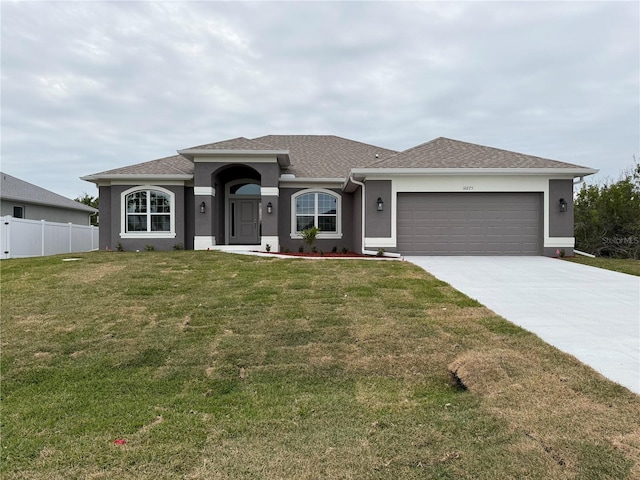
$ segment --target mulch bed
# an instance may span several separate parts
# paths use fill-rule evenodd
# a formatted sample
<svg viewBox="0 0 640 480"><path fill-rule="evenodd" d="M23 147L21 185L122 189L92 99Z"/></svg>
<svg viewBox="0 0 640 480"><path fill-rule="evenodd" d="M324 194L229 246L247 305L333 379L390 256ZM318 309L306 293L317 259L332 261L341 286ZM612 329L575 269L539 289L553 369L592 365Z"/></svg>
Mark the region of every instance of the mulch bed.
<svg viewBox="0 0 640 480"><path fill-rule="evenodd" d="M324 258L371 258L376 256L362 254L355 252L340 253L326 252L322 253L318 252L287 252L289 253L281 252L271 252L280 255L299 257Z"/></svg>

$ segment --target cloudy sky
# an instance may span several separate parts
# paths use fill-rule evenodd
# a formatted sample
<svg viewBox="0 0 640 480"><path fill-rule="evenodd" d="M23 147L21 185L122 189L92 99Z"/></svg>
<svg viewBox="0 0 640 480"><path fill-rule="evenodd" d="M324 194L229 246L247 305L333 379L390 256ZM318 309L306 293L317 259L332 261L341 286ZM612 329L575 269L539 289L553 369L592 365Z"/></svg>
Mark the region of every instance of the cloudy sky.
<svg viewBox="0 0 640 480"><path fill-rule="evenodd" d="M250 138L270 134L333 134L400 151L441 136L537 155L600 169L597 179L616 178L640 156L640 4L636 2L261 2L1 2L1 171L72 198L85 192L97 196L95 185L79 180L80 176L175 154L177 149L243 136Z"/></svg>

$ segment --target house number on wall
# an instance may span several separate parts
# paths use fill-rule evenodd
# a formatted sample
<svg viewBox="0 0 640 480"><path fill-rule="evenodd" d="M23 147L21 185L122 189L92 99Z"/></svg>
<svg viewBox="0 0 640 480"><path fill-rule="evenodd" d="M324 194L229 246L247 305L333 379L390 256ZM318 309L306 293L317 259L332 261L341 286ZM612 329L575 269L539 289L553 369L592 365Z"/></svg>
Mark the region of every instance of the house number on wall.
<svg viewBox="0 0 640 480"><path fill-rule="evenodd" d="M464 185L466 186L463 186L463 190L465 191L469 191L473 190L473 186L468 185Z"/></svg>

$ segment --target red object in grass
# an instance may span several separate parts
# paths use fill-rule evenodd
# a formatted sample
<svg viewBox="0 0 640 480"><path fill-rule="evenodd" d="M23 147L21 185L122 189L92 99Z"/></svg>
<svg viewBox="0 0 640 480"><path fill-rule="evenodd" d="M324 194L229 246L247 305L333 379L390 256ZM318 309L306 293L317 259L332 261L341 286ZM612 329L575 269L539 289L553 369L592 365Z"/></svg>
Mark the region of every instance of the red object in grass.
<svg viewBox="0 0 640 480"><path fill-rule="evenodd" d="M124 445L126 443L126 439L116 439L115 441L114 439L114 444L119 445Z"/></svg>

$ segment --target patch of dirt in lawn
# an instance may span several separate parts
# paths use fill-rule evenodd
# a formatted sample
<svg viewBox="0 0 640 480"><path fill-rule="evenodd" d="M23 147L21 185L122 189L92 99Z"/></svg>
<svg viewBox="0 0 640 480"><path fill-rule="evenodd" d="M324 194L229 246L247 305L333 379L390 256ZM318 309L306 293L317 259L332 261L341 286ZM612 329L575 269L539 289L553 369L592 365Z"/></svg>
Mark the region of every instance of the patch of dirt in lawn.
<svg viewBox="0 0 640 480"><path fill-rule="evenodd" d="M611 440L614 447L624 452L630 457L639 459L633 466L631 478L640 479L640 427L633 432L615 437Z"/></svg>
<svg viewBox="0 0 640 480"><path fill-rule="evenodd" d="M15 319L16 324L22 327L41 327L47 324L56 317L52 315L46 314L31 314L33 315L20 316L16 316Z"/></svg>
<svg viewBox="0 0 640 480"><path fill-rule="evenodd" d="M601 450L603 444L598 445L592 440L598 438L607 440L611 448L619 450L630 459L636 459L632 478L638 478L640 466L640 430L628 419L637 418L640 412L635 395L620 393L606 404L600 400L600 395L609 395L601 391L597 384L582 384L581 379L589 382L595 373L579 363L565 362L557 366L544 362L541 352L532 351L530 355L507 349L479 350L465 352L451 362L448 368L454 378L471 393L479 397L489 412L508 421L511 430L522 435L519 444L512 447L523 451L533 449L545 455L554 469L572 470L584 460L571 445L578 444Z"/></svg>
<svg viewBox="0 0 640 480"><path fill-rule="evenodd" d="M53 358L53 354L50 352L46 352L40 351L34 353L34 358L41 360L49 360Z"/></svg>
<svg viewBox="0 0 640 480"><path fill-rule="evenodd" d="M79 284L95 283L101 280L105 277L119 272L125 268L125 264L119 264L106 263L95 265L91 269L84 268L71 269L57 275L69 282Z"/></svg>

